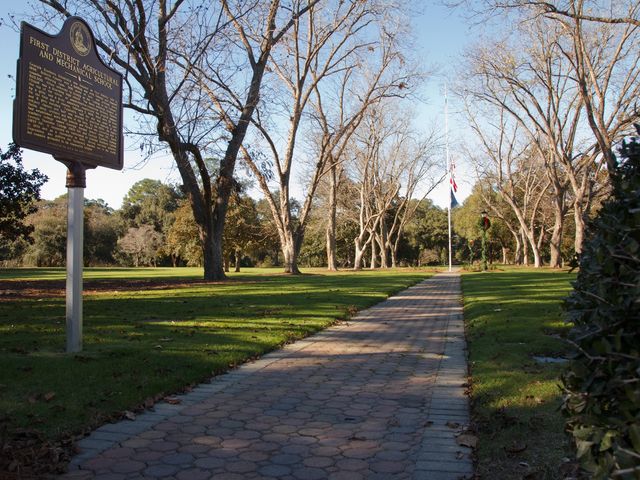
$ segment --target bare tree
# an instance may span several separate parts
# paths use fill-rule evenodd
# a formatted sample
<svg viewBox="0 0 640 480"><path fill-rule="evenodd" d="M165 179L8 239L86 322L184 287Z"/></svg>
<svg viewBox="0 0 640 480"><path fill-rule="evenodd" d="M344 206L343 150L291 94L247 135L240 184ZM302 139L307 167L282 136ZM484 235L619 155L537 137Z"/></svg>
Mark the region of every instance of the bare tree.
<svg viewBox="0 0 640 480"><path fill-rule="evenodd" d="M273 170L261 168L260 163L267 164L256 148L245 150L245 160L267 199L277 228L285 261L285 272L299 274L297 259L316 191L322 178L340 158L365 109L378 98L387 95L390 90L401 88L402 78L393 82L383 82L385 72L400 61L387 32L376 22L380 15L375 2L329 2L310 9L304 22L297 21L274 56L273 71L279 82L272 84L273 94L268 115L261 111L253 121L273 159ZM302 166L303 154L299 145L299 135L311 115L320 124L322 133L309 171L305 199L296 219L292 216L291 182L294 169ZM362 78L353 72L362 67L365 51L371 59L380 54L380 67L372 75L370 83L362 85L356 100L341 111L337 122L332 123L322 104L327 86L331 81L343 86L346 95L353 77ZM286 121L287 133L283 136L281 127ZM273 177L275 184L269 183Z"/></svg>
<svg viewBox="0 0 640 480"><path fill-rule="evenodd" d="M511 208L519 223L519 233L524 239L523 251L525 262L528 257L527 253L530 248L534 258L534 267L541 267L540 249L544 233L544 221L541 222L539 217L540 207L551 185L551 181L545 173L543 161L536 151L531 149L527 136L518 122L514 120L504 107L499 106L489 110L489 114L481 116L467 104L467 113L471 126L479 141L482 154L468 152L477 167L480 177L489 179L502 198Z"/></svg>
<svg viewBox="0 0 640 480"><path fill-rule="evenodd" d="M312 115L318 127L310 132L317 139L318 149L316 156L324 166L326 172L324 177L328 183L328 200L326 238L327 266L329 270L337 271L336 256L336 217L340 179L345 179L345 152L352 141L353 136L367 112L385 98L402 98L409 94L421 75L406 68L403 57L398 50L395 39L391 38L388 27L385 34L379 42L372 42L358 52L360 58L354 58L349 67L335 75L332 82L315 88L315 98L312 102L313 111Z"/></svg>
<svg viewBox="0 0 640 480"><path fill-rule="evenodd" d="M576 252L581 252L584 227L584 217L589 208L592 197L594 174L599 167L592 154L594 147L593 141L585 136L585 103L574 78L571 62L565 53L566 40L560 28L554 28L538 21L528 23L528 34L524 36L523 44L514 45L503 42L493 45L474 56L475 74L482 78L476 97L509 112L520 124L541 158L545 159L545 169L553 190L554 216L555 220L550 242L551 256L550 265L556 267L561 266L560 250L564 219L571 201L576 222L576 236L574 241Z"/></svg>
<svg viewBox="0 0 640 480"><path fill-rule="evenodd" d="M436 141L433 135L419 141L410 127L411 118L400 111L398 106L386 100L369 110L357 134L358 142L351 152L353 158L347 166L348 174L359 189L358 219L359 233L354 239L355 251L354 269L362 268L363 256L367 248L371 246L371 268L375 268L379 251L382 268L389 266L389 253L394 267L399 239L404 227L414 213L419 202L410 202L415 193L419 191L426 196L445 176L436 174L437 164L433 159Z"/></svg>
<svg viewBox="0 0 640 480"><path fill-rule="evenodd" d="M491 11L500 10L525 9L532 10L537 14L556 19L563 19L610 24L624 24L640 26L640 3L636 0L628 0L604 3L596 1L581 2L552 0L548 1L528 0L506 0L502 1L488 0L483 2L483 6ZM467 4L470 2L448 2L453 5ZM481 9L481 13L488 11ZM580 4L578 9L576 3Z"/></svg>
<svg viewBox="0 0 640 480"><path fill-rule="evenodd" d="M436 153L440 153L437 147L437 139L435 134L431 133L424 139L418 141L412 136L394 153L403 158L403 165L399 166L404 172L401 177L402 190L398 194L390 212L381 217L378 240L381 258L381 266L388 266L387 253L391 258L391 267L396 269L398 248L405 227L414 216L420 204L445 178L444 165L436 160ZM423 196L417 201L411 201L418 192Z"/></svg>
<svg viewBox="0 0 640 480"><path fill-rule="evenodd" d="M222 251L222 236L229 199L234 183L233 177L237 156L258 103L263 76L273 47L305 12L319 0L309 0L308 4L296 9L281 6L279 0L256 1L251 3L222 0L208 4L184 0L110 0L106 2L91 0L62 1L56 0L40 0L41 4L63 16L80 15L92 24L98 46L104 53L107 61L123 73L127 89L125 106L153 121L155 129L147 132L148 139L153 131L160 143L168 147L173 157L187 193L203 247L204 279L217 280L225 278ZM229 58L247 74L235 77L232 84L222 82L219 89L236 100L224 119L234 125L208 114L208 109L202 106L202 96L191 80L194 74L203 72L194 68L203 64L212 70L211 76L227 78ZM207 153L216 140L222 141L220 160L213 168L206 160ZM220 136L219 126L229 128L225 135Z"/></svg>
<svg viewBox="0 0 640 480"><path fill-rule="evenodd" d="M569 41L569 46L565 52L573 67L573 76L578 85L585 108L587 120L599 147L599 153L610 171L615 168L616 163L613 146L638 117L638 106L637 99L640 93L640 50L638 46L640 31L640 0L623 0L606 3L590 0L543 1L533 0L485 0L478 2L463 0L449 3L455 6L466 5L485 18L498 12L515 12L517 20L527 22L532 18L544 17L560 25Z"/></svg>
<svg viewBox="0 0 640 480"><path fill-rule="evenodd" d="M588 123L596 139L600 153L603 157L609 171L613 171L617 167L613 146L638 117L638 98L640 94L640 26L637 21L640 2L629 3L631 13L636 15L636 22L586 24L583 18L586 8L584 0L570 0L570 10L573 14L569 21L559 20L571 41L572 51L565 52L571 62L585 107Z"/></svg>

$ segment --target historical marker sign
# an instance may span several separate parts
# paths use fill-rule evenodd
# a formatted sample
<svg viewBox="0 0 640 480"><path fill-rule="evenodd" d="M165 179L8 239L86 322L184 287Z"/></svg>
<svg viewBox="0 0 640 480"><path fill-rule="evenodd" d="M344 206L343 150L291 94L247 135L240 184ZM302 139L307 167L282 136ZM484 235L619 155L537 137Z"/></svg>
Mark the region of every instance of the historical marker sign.
<svg viewBox="0 0 640 480"><path fill-rule="evenodd" d="M93 35L85 21L77 17L69 17L57 35L50 35L24 22L21 26L20 57L18 61L16 97L14 104L13 138L16 145L50 154L67 166L68 208L66 310L67 352L82 351L82 291L84 190L86 181L85 169L101 166L121 170L123 166L122 111L122 76L104 64L97 54Z"/></svg>
<svg viewBox="0 0 640 480"><path fill-rule="evenodd" d="M50 35L24 22L21 26L20 56L17 71L17 88L14 110L13 137L15 143L23 147L51 154L57 159L66 163L79 162L88 167L101 166L119 170L123 167L122 110L122 76L104 64L97 54L93 35L85 22L77 17L70 17L64 24L59 34Z"/></svg>

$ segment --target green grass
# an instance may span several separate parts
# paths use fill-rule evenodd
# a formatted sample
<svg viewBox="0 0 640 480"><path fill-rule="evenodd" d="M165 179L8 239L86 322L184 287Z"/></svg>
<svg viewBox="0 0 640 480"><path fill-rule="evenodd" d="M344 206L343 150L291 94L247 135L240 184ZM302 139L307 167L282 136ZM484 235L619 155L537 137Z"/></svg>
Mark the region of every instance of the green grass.
<svg viewBox="0 0 640 480"><path fill-rule="evenodd" d="M563 430L565 421L558 409L561 402L559 375L564 366L556 364L539 364L531 357L536 356L558 357L567 353L567 345L560 339L570 328L562 319L561 300L570 290L570 283L576 276L563 271L544 269L505 269L507 270L462 275L465 317L472 381L472 410L479 437L477 453L478 471L482 478L518 479L529 478L538 480L563 478L559 472L563 457L569 456L568 442Z"/></svg>
<svg viewBox="0 0 640 480"><path fill-rule="evenodd" d="M75 355L65 354L65 298L49 296L17 300L0 297L0 433L5 426L10 431L23 427L36 428L52 440L93 428L126 410L134 409L147 399L176 392L248 359L310 334L377 302L429 276L426 271L406 270L329 274L320 270L297 277L275 274L276 270L253 270L248 273L232 274L229 282L212 284L187 283L176 288L118 289L113 281L172 279L201 279L202 271L198 269L85 269L85 279L109 279L109 290L84 295L84 351ZM7 280L62 280L65 273L59 269L0 270L0 278Z"/></svg>

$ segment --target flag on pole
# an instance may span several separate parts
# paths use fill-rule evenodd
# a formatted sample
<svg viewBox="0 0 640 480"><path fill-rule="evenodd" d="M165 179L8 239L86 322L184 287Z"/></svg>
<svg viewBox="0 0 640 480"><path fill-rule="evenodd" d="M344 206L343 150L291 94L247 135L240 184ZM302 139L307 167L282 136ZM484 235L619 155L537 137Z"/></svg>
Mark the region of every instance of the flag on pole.
<svg viewBox="0 0 640 480"><path fill-rule="evenodd" d="M457 193L457 184L455 180L455 163L453 159L450 162L450 169L449 173L450 181L450 185L453 193Z"/></svg>
<svg viewBox="0 0 640 480"><path fill-rule="evenodd" d="M454 194L457 192L457 184L455 180L455 163L453 159L450 159L449 166L450 193L450 208L454 208L459 205L459 204Z"/></svg>
<svg viewBox="0 0 640 480"><path fill-rule="evenodd" d="M454 191L452 187L450 190L450 208L452 209L458 206L459 204L454 194Z"/></svg>

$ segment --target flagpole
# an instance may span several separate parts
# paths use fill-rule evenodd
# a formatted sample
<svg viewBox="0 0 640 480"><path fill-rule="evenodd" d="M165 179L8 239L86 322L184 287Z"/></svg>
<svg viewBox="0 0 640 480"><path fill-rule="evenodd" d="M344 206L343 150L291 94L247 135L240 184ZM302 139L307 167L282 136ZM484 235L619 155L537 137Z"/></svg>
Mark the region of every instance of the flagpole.
<svg viewBox="0 0 640 480"><path fill-rule="evenodd" d="M445 83L444 93L445 109L445 146L447 169L449 177L449 185L448 208L448 245L449 267L449 272L452 272L452 236L451 213L451 202L452 204L451 191L452 186L451 177L451 167L449 149L448 113L447 84Z"/></svg>

